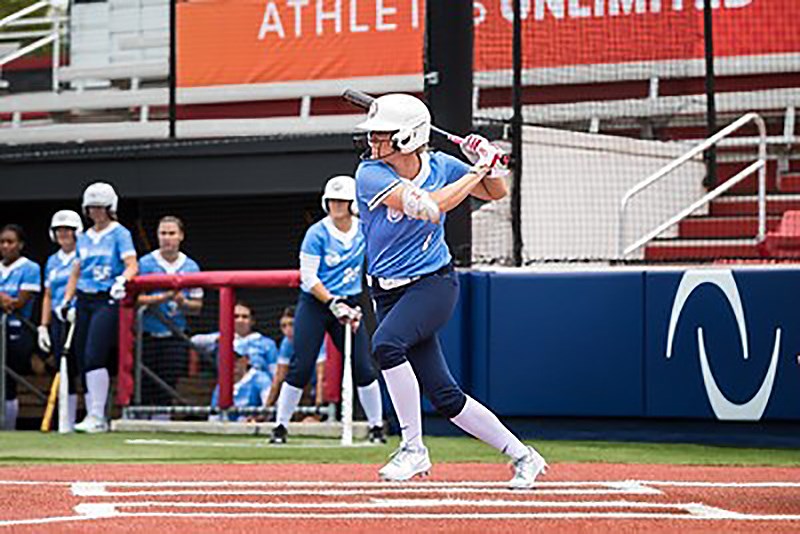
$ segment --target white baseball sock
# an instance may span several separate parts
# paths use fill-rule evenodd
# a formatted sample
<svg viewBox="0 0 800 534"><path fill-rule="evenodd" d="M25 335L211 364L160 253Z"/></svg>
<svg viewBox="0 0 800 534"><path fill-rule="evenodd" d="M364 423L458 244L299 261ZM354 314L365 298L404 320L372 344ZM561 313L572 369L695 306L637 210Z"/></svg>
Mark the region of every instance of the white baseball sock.
<svg viewBox="0 0 800 534"><path fill-rule="evenodd" d="M357 388L359 400L367 418L369 427L383 427L383 421L381 396L379 383L377 379L368 385Z"/></svg>
<svg viewBox="0 0 800 534"><path fill-rule="evenodd" d="M466 432L486 443L514 459L518 459L528 454L528 448L502 424L495 414L467 395L467 401L461 412L450 420L456 425Z"/></svg>
<svg viewBox="0 0 800 534"><path fill-rule="evenodd" d="M5 400L6 415L5 426L5 430L12 431L16 429L16 424L18 413L19 406L18 399L14 399L12 400Z"/></svg>
<svg viewBox="0 0 800 534"><path fill-rule="evenodd" d="M89 414L97 418L105 419L105 411L109 388L110 378L107 368L101 368L90 371L86 373L87 388L90 396L90 401L88 409Z"/></svg>
<svg viewBox="0 0 800 534"><path fill-rule="evenodd" d="M302 396L303 390L293 386L284 381L281 386L281 388L277 402L277 408L276 423L285 427L287 426Z"/></svg>
<svg viewBox="0 0 800 534"><path fill-rule="evenodd" d="M414 448L422 448L421 407L419 383L408 360L400 365L387 370L382 371L392 403L399 420L403 442Z"/></svg>
<svg viewBox="0 0 800 534"><path fill-rule="evenodd" d="M77 405L77 394L68 394L68 417L69 429L72 430L74 426L76 421Z"/></svg>

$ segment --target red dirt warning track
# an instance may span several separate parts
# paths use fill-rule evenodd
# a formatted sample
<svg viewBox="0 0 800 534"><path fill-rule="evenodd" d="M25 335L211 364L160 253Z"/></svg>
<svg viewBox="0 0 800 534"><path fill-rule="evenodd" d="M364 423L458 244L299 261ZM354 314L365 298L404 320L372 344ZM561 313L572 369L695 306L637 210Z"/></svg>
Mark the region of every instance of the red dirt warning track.
<svg viewBox="0 0 800 534"><path fill-rule="evenodd" d="M431 478L403 484L378 482L374 465L133 465L40 466L23 468L0 468L0 532L112 532L116 531L197 532L366 532L389 529L423 532L517 532L538 529L578 532L674 531L680 529L713 532L796 532L800 530L800 469L591 464L557 464L533 491L509 491L501 483L510 476L507 466L486 464L437 464Z"/></svg>

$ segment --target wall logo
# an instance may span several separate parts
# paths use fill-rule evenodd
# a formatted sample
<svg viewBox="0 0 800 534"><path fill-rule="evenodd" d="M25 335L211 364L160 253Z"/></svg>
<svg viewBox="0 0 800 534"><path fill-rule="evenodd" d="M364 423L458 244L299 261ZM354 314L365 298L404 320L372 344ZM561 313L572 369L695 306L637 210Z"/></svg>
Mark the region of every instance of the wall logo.
<svg viewBox="0 0 800 534"><path fill-rule="evenodd" d="M697 333L698 348L703 380L708 398L716 417L721 420L760 420L768 403L773 388L780 351L781 329L776 328L773 352L765 378L756 394L748 402L737 404L728 399L720 389L710 367L704 341L703 328L698 326ZM678 320L685 304L695 289L705 283L712 284L722 291L733 311L738 327L744 360L749 359L749 342L742 303L736 282L730 270L688 270L683 276L677 290L671 313L667 342L666 357L671 359L674 335Z"/></svg>

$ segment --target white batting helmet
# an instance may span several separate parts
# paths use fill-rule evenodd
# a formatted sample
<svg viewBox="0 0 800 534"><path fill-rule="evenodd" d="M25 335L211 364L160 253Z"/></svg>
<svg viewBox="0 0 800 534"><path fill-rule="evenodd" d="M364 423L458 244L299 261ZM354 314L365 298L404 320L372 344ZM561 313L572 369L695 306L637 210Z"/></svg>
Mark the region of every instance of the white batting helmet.
<svg viewBox="0 0 800 534"><path fill-rule="evenodd" d="M396 149L403 153L411 153L429 142L431 127L431 115L426 105L419 99L411 95L398 93L381 96L375 99L372 103L366 120L355 127L368 132L395 132L391 138Z"/></svg>
<svg viewBox="0 0 800 534"><path fill-rule="evenodd" d="M87 187L83 194L82 208L85 213L88 207L107 207L112 214L116 214L118 203L118 197L114 189L110 184L103 182L95 182Z"/></svg>
<svg viewBox="0 0 800 534"><path fill-rule="evenodd" d="M49 231L50 238L52 242L57 242L55 231L55 229L61 227L72 228L75 232L76 236L83 231L83 223L79 214L71 210L60 210L53 215L50 226Z"/></svg>
<svg viewBox="0 0 800 534"><path fill-rule="evenodd" d="M328 214L328 206L327 204L329 200L340 200L350 202L350 212L355 215L359 212L355 201L356 197L356 185L353 177L346 175L339 175L333 177L328 180L325 186L321 201L323 210Z"/></svg>

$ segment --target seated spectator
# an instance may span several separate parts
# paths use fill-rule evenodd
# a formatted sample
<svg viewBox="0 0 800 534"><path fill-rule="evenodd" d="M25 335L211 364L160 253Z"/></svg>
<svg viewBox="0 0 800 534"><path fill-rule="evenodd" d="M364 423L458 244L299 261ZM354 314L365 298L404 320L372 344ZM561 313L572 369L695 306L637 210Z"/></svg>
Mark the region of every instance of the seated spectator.
<svg viewBox="0 0 800 534"><path fill-rule="evenodd" d="M240 301L234 307L234 322L235 332L233 349L236 357L233 398L236 407L262 407L267 399L276 369L278 353L276 344L273 340L254 330L255 318L252 308L247 304ZM200 334L191 337L193 344L202 350L211 351L218 351L220 332ZM212 396L212 406L218 406L219 386L217 386Z"/></svg>
<svg viewBox="0 0 800 534"><path fill-rule="evenodd" d="M281 385L288 371L291 358L294 352L293 340L294 336L294 320L295 306L285 308L280 319L280 327L283 337L280 346L275 375L265 405L270 406L274 405L280 391ZM318 406L324 403L323 392L326 355L324 339L316 362L316 373L311 385L314 389L314 404Z"/></svg>

